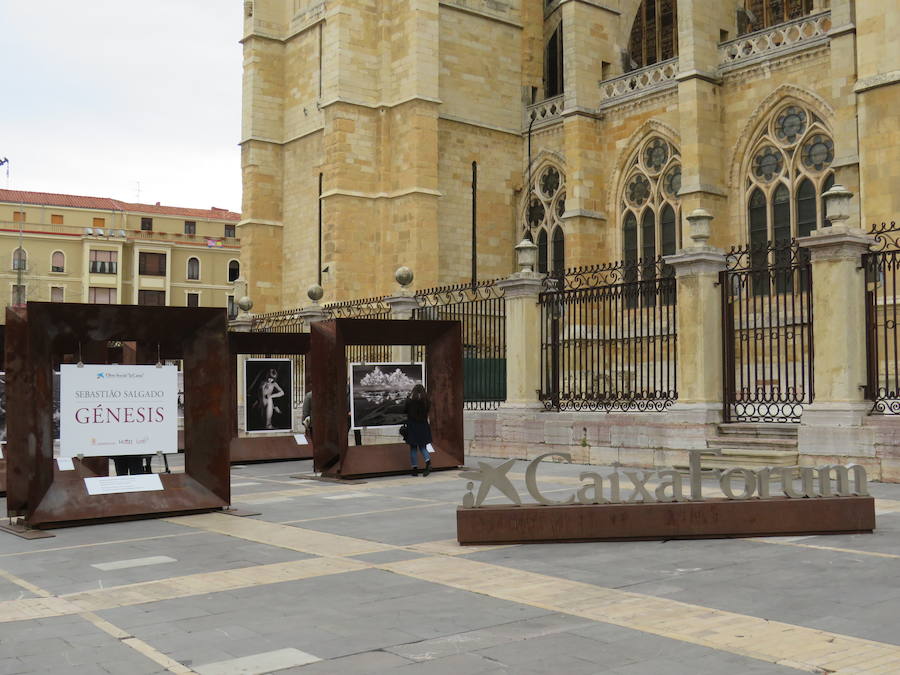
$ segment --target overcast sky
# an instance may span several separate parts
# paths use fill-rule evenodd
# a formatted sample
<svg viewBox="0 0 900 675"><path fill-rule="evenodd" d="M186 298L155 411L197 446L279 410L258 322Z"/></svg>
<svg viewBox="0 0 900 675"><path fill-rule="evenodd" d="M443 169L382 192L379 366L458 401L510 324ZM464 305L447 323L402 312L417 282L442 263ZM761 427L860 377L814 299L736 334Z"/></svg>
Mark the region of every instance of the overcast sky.
<svg viewBox="0 0 900 675"><path fill-rule="evenodd" d="M220 207L241 211L240 159L241 65L242 0L0 0L2 95L0 102L0 157L10 159L10 189L89 195L194 208ZM0 167L0 187L7 187L5 167Z"/></svg>

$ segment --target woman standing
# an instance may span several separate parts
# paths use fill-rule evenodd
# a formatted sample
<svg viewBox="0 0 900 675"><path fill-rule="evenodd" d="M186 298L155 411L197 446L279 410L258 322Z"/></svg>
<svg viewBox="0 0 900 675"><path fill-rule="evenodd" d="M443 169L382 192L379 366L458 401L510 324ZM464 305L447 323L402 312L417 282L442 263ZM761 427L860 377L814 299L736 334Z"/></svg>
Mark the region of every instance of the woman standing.
<svg viewBox="0 0 900 675"><path fill-rule="evenodd" d="M428 476L431 469L431 460L426 446L432 442L432 436L428 418L430 403L427 393L423 385L416 383L406 400L404 410L407 417L406 425L407 429L406 441L410 447L410 458L412 467L411 475L418 476L418 451L422 454L425 464L423 475Z"/></svg>

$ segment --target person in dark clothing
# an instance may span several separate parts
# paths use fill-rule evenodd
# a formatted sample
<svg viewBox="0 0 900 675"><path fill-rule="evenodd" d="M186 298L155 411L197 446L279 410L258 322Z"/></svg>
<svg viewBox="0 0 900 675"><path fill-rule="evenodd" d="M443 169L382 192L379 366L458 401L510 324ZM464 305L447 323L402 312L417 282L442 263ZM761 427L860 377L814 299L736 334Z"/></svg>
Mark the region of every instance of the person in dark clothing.
<svg viewBox="0 0 900 675"><path fill-rule="evenodd" d="M426 446L432 442L431 429L428 420L428 416L430 409L430 401L424 386L416 384L407 398L404 409L407 419L406 423L407 431L405 439L410 447L410 458L412 467L411 475L418 476L418 452L422 454L425 464L423 475L428 476L431 469L431 459Z"/></svg>

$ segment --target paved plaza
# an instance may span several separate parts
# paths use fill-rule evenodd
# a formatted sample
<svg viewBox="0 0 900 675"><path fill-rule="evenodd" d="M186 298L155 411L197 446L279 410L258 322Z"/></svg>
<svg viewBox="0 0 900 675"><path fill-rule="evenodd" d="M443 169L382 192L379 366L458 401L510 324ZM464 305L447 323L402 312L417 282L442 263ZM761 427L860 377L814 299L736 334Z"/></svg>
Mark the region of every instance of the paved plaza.
<svg viewBox="0 0 900 675"><path fill-rule="evenodd" d="M900 673L900 485L871 484L878 516L875 534L750 539L466 547L456 545L455 510L466 489L458 471L437 472L428 477L393 476L346 484L291 478L311 471L311 460L232 467L233 504L261 514L244 518L218 513L57 529L54 537L30 541L0 532L0 673L267 673L410 673L458 675L504 673L629 674ZM541 468L543 492L571 493L581 467L547 463ZM509 472L524 496L524 461ZM488 501L501 504L505 498L492 491Z"/></svg>

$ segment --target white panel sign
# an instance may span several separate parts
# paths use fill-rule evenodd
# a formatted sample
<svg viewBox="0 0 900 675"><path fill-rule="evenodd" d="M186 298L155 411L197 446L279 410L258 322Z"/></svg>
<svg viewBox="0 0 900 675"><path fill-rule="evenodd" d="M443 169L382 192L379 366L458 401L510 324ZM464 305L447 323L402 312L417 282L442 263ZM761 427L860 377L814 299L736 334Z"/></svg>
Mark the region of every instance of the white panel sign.
<svg viewBox="0 0 900 675"><path fill-rule="evenodd" d="M138 474L131 475L108 477L95 477L83 478L89 495L93 495L164 490L159 474Z"/></svg>
<svg viewBox="0 0 900 675"><path fill-rule="evenodd" d="M61 365L61 436L60 455L64 457L87 456L142 455L177 452L177 406L178 394L177 371L175 366L115 365L67 365Z"/></svg>

